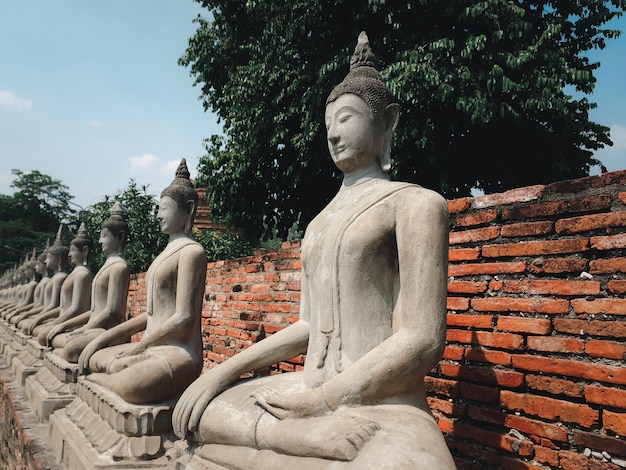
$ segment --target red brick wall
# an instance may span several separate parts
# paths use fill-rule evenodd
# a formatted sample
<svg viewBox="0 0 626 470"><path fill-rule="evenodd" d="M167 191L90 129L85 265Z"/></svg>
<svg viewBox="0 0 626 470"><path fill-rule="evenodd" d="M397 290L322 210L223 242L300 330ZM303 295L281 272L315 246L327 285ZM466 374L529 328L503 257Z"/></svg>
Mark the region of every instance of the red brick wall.
<svg viewBox="0 0 626 470"><path fill-rule="evenodd" d="M626 298L626 170L581 179L522 188L499 194L459 199L448 202L451 216L447 345L442 362L427 376L429 402L460 469L619 469L626 456ZM209 264L203 320L205 333L205 364L208 368L297 319L299 295L299 243L285 244L281 250L247 258ZM137 313L142 307L142 275L132 281L128 308ZM302 366L303 356L275 367L281 370L294 370ZM585 457L586 448L599 457L603 450L610 458Z"/></svg>

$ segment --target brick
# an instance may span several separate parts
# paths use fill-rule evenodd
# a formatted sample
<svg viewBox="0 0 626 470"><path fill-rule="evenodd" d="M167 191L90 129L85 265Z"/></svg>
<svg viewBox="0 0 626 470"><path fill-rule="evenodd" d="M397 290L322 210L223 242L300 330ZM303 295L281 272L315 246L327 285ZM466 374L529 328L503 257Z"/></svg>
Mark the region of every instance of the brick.
<svg viewBox="0 0 626 470"><path fill-rule="evenodd" d="M503 262L485 263L467 264L457 265L451 264L448 268L448 275L455 277L470 275L490 275L505 274L522 273L526 271L526 263L515 261L513 262Z"/></svg>
<svg viewBox="0 0 626 470"><path fill-rule="evenodd" d="M500 460L499 454L495 451L486 447L485 445L472 441L462 441L457 443L456 442L455 450L457 454L461 454L465 457L471 458L473 462L479 462L483 464L497 465ZM478 468L468 462L466 467L460 467L457 463L457 470L465 469L478 470Z"/></svg>
<svg viewBox="0 0 626 470"><path fill-rule="evenodd" d="M455 380L451 380L429 376L425 376L425 388L428 394L433 394L440 395L452 398L459 397L459 382Z"/></svg>
<svg viewBox="0 0 626 470"><path fill-rule="evenodd" d="M545 470L543 466L538 466L526 461L512 458L507 456L502 456L500 463L500 469L503 470Z"/></svg>
<svg viewBox="0 0 626 470"><path fill-rule="evenodd" d="M513 411L520 411L527 415L550 420L556 422L564 422L576 424L584 427L591 428L599 423L599 412L586 405L552 398L539 396L531 394L517 393L507 390L502 390L500 396L500 404L507 409Z"/></svg>
<svg viewBox="0 0 626 470"><path fill-rule="evenodd" d="M471 207L478 209L490 207L498 205L502 205L534 201L540 198L543 194L545 189L545 185L534 185L521 188L517 188L500 193L484 195L475 197Z"/></svg>
<svg viewBox="0 0 626 470"><path fill-rule="evenodd" d="M455 418L464 416L466 411L466 406L461 404L456 403L446 400L444 400L432 397L428 397L427 401L430 409L437 412L441 413L447 416Z"/></svg>
<svg viewBox="0 0 626 470"><path fill-rule="evenodd" d="M621 408L626 410L626 390L592 385L585 386L585 398L587 402L596 404L607 407Z"/></svg>
<svg viewBox="0 0 626 470"><path fill-rule="evenodd" d="M501 220L520 219L530 219L538 217L550 216L570 212L588 212L595 211L609 207L611 203L609 196L594 196L587 198L583 198L576 200L564 200L526 205L522 205L501 210Z"/></svg>
<svg viewBox="0 0 626 470"><path fill-rule="evenodd" d="M602 423L604 428L617 434L623 437L626 437L626 413L621 413L615 412L608 410L603 410Z"/></svg>
<svg viewBox="0 0 626 470"><path fill-rule="evenodd" d="M545 352L568 353L581 353L584 349L584 342L578 339L572 338L536 336L527 338L527 347L532 350Z"/></svg>
<svg viewBox="0 0 626 470"><path fill-rule="evenodd" d="M626 294L626 280L612 280L607 283L607 289L609 293L617 295L622 295Z"/></svg>
<svg viewBox="0 0 626 470"><path fill-rule="evenodd" d="M588 447L593 450L606 451L610 454L622 457L622 458L626 457L626 443L622 440L611 437L580 430L574 428L573 433L572 443L577 446L584 447Z"/></svg>
<svg viewBox="0 0 626 470"><path fill-rule="evenodd" d="M556 425L525 417L513 415L505 415L505 420L504 425L515 429L524 434L529 434L541 437L544 437L553 441L563 442L567 442L568 436L568 431L566 427Z"/></svg>
<svg viewBox="0 0 626 470"><path fill-rule="evenodd" d="M444 350L442 358L449 360L458 361L462 359L464 355L465 348L447 345Z"/></svg>
<svg viewBox="0 0 626 470"><path fill-rule="evenodd" d="M453 342L458 342L468 344L473 344L488 347L494 347L504 349L521 349L523 345L523 338L519 335L504 333L476 331L449 329L446 335L446 340Z"/></svg>
<svg viewBox="0 0 626 470"><path fill-rule="evenodd" d="M623 233L615 235L604 236L590 237L591 248L599 250L604 250L621 249L626 248L626 233Z"/></svg>
<svg viewBox="0 0 626 470"><path fill-rule="evenodd" d="M571 273L573 272L578 273L587 270L587 260L583 258L573 257L568 258L547 258L549 259L539 258L531 262L528 267L530 272L537 274L544 273L550 274L559 273Z"/></svg>
<svg viewBox="0 0 626 470"><path fill-rule="evenodd" d="M621 273L626 272L626 257L616 257L618 258L604 259L598 259L590 261L589 266L589 272L592 274L606 274Z"/></svg>
<svg viewBox="0 0 626 470"><path fill-rule="evenodd" d="M473 384L465 382L460 382L460 394L462 398L487 403L492 403L499 399L500 390L497 388L481 385Z"/></svg>
<svg viewBox="0 0 626 470"><path fill-rule="evenodd" d="M491 367L487 367L460 365L441 363L439 367L444 376L457 378L474 382L479 382L484 384L499 385L503 387L514 388L521 386L524 382L524 375L518 372L500 369L495 369Z"/></svg>
<svg viewBox="0 0 626 470"><path fill-rule="evenodd" d="M456 216L453 220L454 225L458 227L462 227L475 226L485 224L497 220L497 211L493 209L491 210L485 210L473 212L465 215L460 216Z"/></svg>
<svg viewBox="0 0 626 470"><path fill-rule="evenodd" d="M474 242L482 242L488 240L492 240L496 238L500 235L500 228L496 225L491 227L465 230L461 231L451 231L449 234L449 244L452 245L462 244Z"/></svg>
<svg viewBox="0 0 626 470"><path fill-rule="evenodd" d="M574 334L608 337L617 338L626 338L626 322L614 321L609 322L596 320L580 320L561 318L553 318L553 326L555 330L560 332Z"/></svg>
<svg viewBox="0 0 626 470"><path fill-rule="evenodd" d="M468 327L480 329L485 329L492 328L494 324L494 317L490 315L481 315L477 314L473 315L463 314L447 314L447 325L449 326Z"/></svg>
<svg viewBox="0 0 626 470"><path fill-rule="evenodd" d="M448 210L451 215L457 213L462 212L469 208L473 198L469 197L460 198L448 201Z"/></svg>
<svg viewBox="0 0 626 470"><path fill-rule="evenodd" d="M546 334L550 332L551 327L551 323L549 319L519 317L499 316L497 322L497 328L501 331L518 332L538 334Z"/></svg>
<svg viewBox="0 0 626 470"><path fill-rule="evenodd" d="M480 258L480 248L460 248L458 249L450 249L448 253L448 258L449 262L468 261L474 261Z"/></svg>
<svg viewBox="0 0 626 470"><path fill-rule="evenodd" d="M589 356L603 358L622 360L626 359L626 344L622 342L598 340L589 340L585 346L585 351Z"/></svg>
<svg viewBox="0 0 626 470"><path fill-rule="evenodd" d="M585 300L587 299L574 299L570 302L575 313L598 314L621 315L626 315L626 299L605 299Z"/></svg>
<svg viewBox="0 0 626 470"><path fill-rule="evenodd" d="M581 453L569 451L559 451L560 462L559 460L560 466L563 470L622 470L620 467L614 464L606 462L606 463L601 460L586 457Z"/></svg>
<svg viewBox="0 0 626 470"><path fill-rule="evenodd" d="M447 310L454 311L465 311L469 310L469 299L464 297L447 297L446 306Z"/></svg>
<svg viewBox="0 0 626 470"><path fill-rule="evenodd" d="M525 280L521 281L515 280L504 281L503 291L509 293L522 293L530 295L536 295L547 294L557 296L569 296L598 295L600 292L600 283L595 281L549 280Z"/></svg>
<svg viewBox="0 0 626 470"><path fill-rule="evenodd" d="M569 301L562 299L534 298L476 298L471 301L471 306L474 310L479 311L506 312L522 312L552 314L562 314L567 312L569 308Z"/></svg>
<svg viewBox="0 0 626 470"><path fill-rule="evenodd" d="M538 221L532 222L515 223L501 226L501 235L504 237L522 237L529 236L546 235L553 232L553 223L549 221Z"/></svg>
<svg viewBox="0 0 626 470"><path fill-rule="evenodd" d="M472 420L499 425L500 426L504 423L505 417L505 413L501 410L490 408L483 406L477 406L470 405L468 408L468 415Z"/></svg>
<svg viewBox="0 0 626 470"><path fill-rule="evenodd" d="M574 360L549 358L521 354L512 358L514 368L530 371L557 374L571 377L575 377L615 384L626 385L626 368L610 366L601 364L593 364Z"/></svg>
<svg viewBox="0 0 626 470"><path fill-rule="evenodd" d="M626 204L626 192L620 192L618 196L619 200L624 204Z"/></svg>
<svg viewBox="0 0 626 470"><path fill-rule="evenodd" d="M496 351L485 349L469 348L464 351L465 359L471 362L481 362L502 365L511 365L511 354L500 351Z"/></svg>
<svg viewBox="0 0 626 470"><path fill-rule="evenodd" d="M569 234L595 230L610 227L621 227L626 226L626 212L614 212L610 213L594 214L558 220L555 225L556 232L559 234Z"/></svg>
<svg viewBox="0 0 626 470"><path fill-rule="evenodd" d="M528 374L526 377L526 383L529 389L536 390L549 393L553 395L564 395L577 398L582 397L585 387L583 384L577 383L570 380L562 379L555 377L548 377L540 375L534 375Z"/></svg>
<svg viewBox="0 0 626 470"><path fill-rule="evenodd" d="M548 447L535 446L535 460L540 463L556 468L559 466L559 454L556 450L547 448Z"/></svg>
<svg viewBox="0 0 626 470"><path fill-rule="evenodd" d="M573 238L571 239L522 242L511 244L485 245L482 250L482 254L484 258L531 256L568 253L577 253L589 250L589 241L585 238Z"/></svg>
<svg viewBox="0 0 626 470"><path fill-rule="evenodd" d="M484 293L487 288L487 283L483 281L462 281L452 280L447 283L448 293L465 294L475 294Z"/></svg>

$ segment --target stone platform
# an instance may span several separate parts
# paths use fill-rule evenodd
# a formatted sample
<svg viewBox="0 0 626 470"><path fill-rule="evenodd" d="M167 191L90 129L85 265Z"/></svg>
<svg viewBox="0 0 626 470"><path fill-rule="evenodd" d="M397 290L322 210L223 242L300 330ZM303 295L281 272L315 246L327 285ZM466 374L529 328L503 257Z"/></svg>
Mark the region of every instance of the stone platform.
<svg viewBox="0 0 626 470"><path fill-rule="evenodd" d="M35 374L26 378L25 385L25 392L34 413L39 421L47 421L50 415L56 410L64 407L72 402L75 397L75 391L78 374L78 365L67 361L51 352L48 352L43 360L43 364Z"/></svg>
<svg viewBox="0 0 626 470"><path fill-rule="evenodd" d="M50 351L49 347L40 345L36 338L29 337L24 347L19 354L13 357L11 364L12 371L20 385L24 386L27 377L36 373L43 365L43 359L46 353Z"/></svg>
<svg viewBox="0 0 626 470"><path fill-rule="evenodd" d="M89 381L84 377L79 377L76 384L76 398L67 406L54 412L49 418L49 442L56 458L69 470L122 469L165 469L167 464L165 453L171 446L175 438L172 432L171 417L175 402L170 402L156 405L133 405L126 402L110 390Z"/></svg>

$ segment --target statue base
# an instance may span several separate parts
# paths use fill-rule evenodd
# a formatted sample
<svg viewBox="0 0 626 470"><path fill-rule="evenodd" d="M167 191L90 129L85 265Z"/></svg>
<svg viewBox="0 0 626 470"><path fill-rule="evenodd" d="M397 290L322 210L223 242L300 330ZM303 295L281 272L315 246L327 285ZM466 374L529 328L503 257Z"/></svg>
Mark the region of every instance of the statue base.
<svg viewBox="0 0 626 470"><path fill-rule="evenodd" d="M18 356L13 358L11 365L12 371L16 379L20 386L24 386L27 377L36 373L43 366L43 358L50 348L46 346L41 346L36 339L32 338L27 341L27 342L25 347Z"/></svg>
<svg viewBox="0 0 626 470"><path fill-rule="evenodd" d="M78 365L67 361L53 353L49 351L46 355L43 361L43 365L36 373L26 378L25 385L25 393L36 416L39 421L47 421L49 417L53 412L70 404L75 399L75 390L78 373Z"/></svg>
<svg viewBox="0 0 626 470"><path fill-rule="evenodd" d="M175 401L154 405L133 405L126 402L113 392L97 384L90 382L84 377L79 377L76 384L76 398L67 406L54 412L49 418L49 441L56 459L71 469L166 469L167 460L164 455L167 448L171 447L174 436L172 432L171 417Z"/></svg>

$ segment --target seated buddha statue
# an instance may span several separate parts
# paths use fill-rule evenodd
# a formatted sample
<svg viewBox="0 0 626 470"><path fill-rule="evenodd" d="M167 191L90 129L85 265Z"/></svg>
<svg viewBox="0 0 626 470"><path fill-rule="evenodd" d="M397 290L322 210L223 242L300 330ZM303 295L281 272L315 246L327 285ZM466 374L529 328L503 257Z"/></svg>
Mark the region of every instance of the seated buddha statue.
<svg viewBox="0 0 626 470"><path fill-rule="evenodd" d="M111 215L103 224L101 228L99 242L106 257L106 261L93 278L91 296L91 309L74 317L56 325L47 332L46 343L54 348L53 352L69 362L76 363L81 352L88 343L106 330L120 323L125 320L127 298L130 278L130 270L124 256L124 247L129 231L122 205L117 201L111 209Z"/></svg>
<svg viewBox="0 0 626 470"><path fill-rule="evenodd" d="M85 346L78 359L79 372L86 375L86 379L113 391L129 404L148 404L162 402L176 397L199 376L203 363L201 325L201 315L207 265L207 258L204 248L193 239L192 228L198 197L189 177L189 173L184 158L178 168L174 180L161 194L157 216L163 232L169 236L168 244L152 263L146 273L147 311L103 332ZM141 341L130 342L131 336L142 331Z"/></svg>
<svg viewBox="0 0 626 470"><path fill-rule="evenodd" d="M89 310L91 301L90 295L93 276L88 267L88 257L93 244L88 234L84 223L82 223L75 238L70 243L68 253L69 261L74 267L64 280L61 287L59 304L56 308L47 310L36 315L27 328L27 333L34 335L42 346L46 346L46 337L49 331L57 325Z"/></svg>
<svg viewBox="0 0 626 470"><path fill-rule="evenodd" d="M60 225L54 242L46 251L46 258L45 262L46 270L53 274L45 284L42 304L12 317L9 321L14 324L25 333L31 334L32 330L31 326L37 316L58 309L60 305L62 285L68 275L65 271L68 253L68 247L63 241L62 237L64 226Z"/></svg>
<svg viewBox="0 0 626 470"><path fill-rule="evenodd" d="M375 59L365 34L361 32L347 77L331 91L326 103L325 120L329 153L344 177L336 197L308 224L301 246L301 296L299 320L203 373L181 396L172 415L175 434L186 439L196 454L227 468L304 468L360 469L399 468L448 470L456 468L444 439L427 405L424 377L440 360L445 344L448 231L448 213L446 199L434 192L414 184L389 181L390 147L399 116L399 107L375 66ZM242 380L242 375L303 353L307 353L303 371Z"/></svg>

